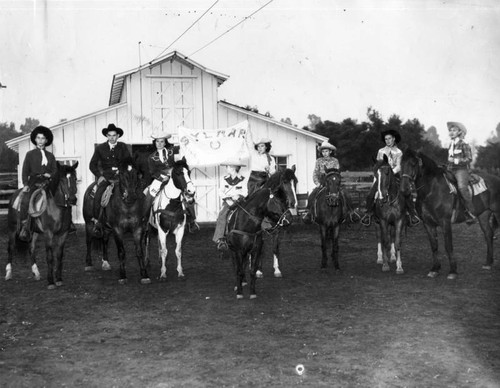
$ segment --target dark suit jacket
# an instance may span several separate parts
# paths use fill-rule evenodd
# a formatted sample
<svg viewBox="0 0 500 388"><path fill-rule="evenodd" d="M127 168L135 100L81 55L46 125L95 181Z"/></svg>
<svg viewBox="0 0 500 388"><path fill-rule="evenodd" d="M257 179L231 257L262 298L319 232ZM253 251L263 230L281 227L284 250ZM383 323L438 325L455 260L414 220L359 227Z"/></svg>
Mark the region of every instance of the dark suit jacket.
<svg viewBox="0 0 500 388"><path fill-rule="evenodd" d="M22 172L22 179L23 185L27 185L31 177L35 176L39 174L49 173L52 177L57 171L57 164L56 160L53 154L49 151L45 150L47 161L47 165L42 166L42 152L37 148L27 152L23 165Z"/></svg>
<svg viewBox="0 0 500 388"><path fill-rule="evenodd" d="M151 154L148 158L148 163L149 171L152 177L156 179L160 179L160 175L169 169L173 167L174 163L174 156L172 148L171 150L164 149L165 153L164 162L161 161L159 155L158 150Z"/></svg>
<svg viewBox="0 0 500 388"><path fill-rule="evenodd" d="M89 165L91 172L97 177L103 176L108 180L114 177L116 170L112 168L118 168L121 162L128 158L132 158L125 143L117 142L113 150L111 152L108 142L100 144L96 147Z"/></svg>

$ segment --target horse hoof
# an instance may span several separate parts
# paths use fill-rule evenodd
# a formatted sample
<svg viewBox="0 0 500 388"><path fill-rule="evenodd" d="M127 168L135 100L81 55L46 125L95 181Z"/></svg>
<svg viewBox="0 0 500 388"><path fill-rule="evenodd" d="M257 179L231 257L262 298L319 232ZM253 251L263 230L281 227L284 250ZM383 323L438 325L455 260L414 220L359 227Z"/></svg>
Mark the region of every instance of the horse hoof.
<svg viewBox="0 0 500 388"><path fill-rule="evenodd" d="M390 269L389 265L385 264L383 264L382 269L383 272L387 272L391 270Z"/></svg>
<svg viewBox="0 0 500 388"><path fill-rule="evenodd" d="M282 273L280 272L275 272L274 275L275 278L282 278Z"/></svg>
<svg viewBox="0 0 500 388"><path fill-rule="evenodd" d="M383 264L383 259L377 259L376 263L380 265Z"/></svg>
<svg viewBox="0 0 500 388"><path fill-rule="evenodd" d="M49 284L47 287L48 290L52 290L56 289L56 288L55 284Z"/></svg>
<svg viewBox="0 0 500 388"><path fill-rule="evenodd" d="M124 285L127 283L127 279L125 277L124 279L120 279L118 280L119 284Z"/></svg>
<svg viewBox="0 0 500 388"><path fill-rule="evenodd" d="M109 262L105 261L103 261L102 266L102 270L105 271L109 271L111 270L111 266L110 266Z"/></svg>
<svg viewBox="0 0 500 388"><path fill-rule="evenodd" d="M166 276L160 275L159 280L161 282L166 282L167 278Z"/></svg>
<svg viewBox="0 0 500 388"><path fill-rule="evenodd" d="M397 261L396 257L391 257L390 261L391 263L395 263Z"/></svg>
<svg viewBox="0 0 500 388"><path fill-rule="evenodd" d="M151 282L150 278L145 278L141 279L141 284L151 284Z"/></svg>
<svg viewBox="0 0 500 388"><path fill-rule="evenodd" d="M448 274L447 279L450 280L455 280L457 278L457 274L453 273L449 273L451 274Z"/></svg>
<svg viewBox="0 0 500 388"><path fill-rule="evenodd" d="M261 271L257 271L256 273L256 277L259 278L263 278L263 273Z"/></svg>
<svg viewBox="0 0 500 388"><path fill-rule="evenodd" d="M396 272L398 274L404 274L404 270L402 269L397 269Z"/></svg>
<svg viewBox="0 0 500 388"><path fill-rule="evenodd" d="M84 271L86 272L90 272L94 270L94 267L92 266L85 266L85 267Z"/></svg>
<svg viewBox="0 0 500 388"><path fill-rule="evenodd" d="M238 300L243 299L243 295L241 294L237 294L236 297Z"/></svg>
<svg viewBox="0 0 500 388"><path fill-rule="evenodd" d="M492 268L492 266L490 265L484 265L483 264L482 269L487 270L491 270Z"/></svg>
<svg viewBox="0 0 500 388"><path fill-rule="evenodd" d="M5 276L5 280L8 281L12 279L12 274L8 274Z"/></svg>
<svg viewBox="0 0 500 388"><path fill-rule="evenodd" d="M61 281L56 281L55 285L58 287L59 287L63 286L63 282Z"/></svg>
<svg viewBox="0 0 500 388"><path fill-rule="evenodd" d="M257 295L255 294L251 294L250 297L250 299L256 299L257 297Z"/></svg>
<svg viewBox="0 0 500 388"><path fill-rule="evenodd" d="M439 274L438 272L434 271L430 271L427 276L427 277L432 278L436 278Z"/></svg>

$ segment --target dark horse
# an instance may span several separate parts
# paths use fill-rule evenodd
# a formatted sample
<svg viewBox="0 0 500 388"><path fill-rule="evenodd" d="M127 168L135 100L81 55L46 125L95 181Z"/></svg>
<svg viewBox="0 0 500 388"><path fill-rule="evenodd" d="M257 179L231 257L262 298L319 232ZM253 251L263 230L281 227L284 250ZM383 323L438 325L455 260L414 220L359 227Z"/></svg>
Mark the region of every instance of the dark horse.
<svg viewBox="0 0 500 388"><path fill-rule="evenodd" d="M386 272L390 270L388 259L390 257L392 262L396 261L396 273L401 274L405 273L402 267L401 254L401 235L406 213L405 208L405 199L400 191L399 182L388 162L387 156L384 154L384 159L376 162L374 169L375 184L377 188L377 192L375 198L374 215L379 219L378 230L378 258L377 263L382 265L382 271Z"/></svg>
<svg viewBox="0 0 500 388"><path fill-rule="evenodd" d="M48 288L52 289L62 285L62 267L64 247L71 222L71 206L75 205L77 200L76 173L78 162L71 166L58 164L57 172L48 182L44 181L39 189L35 190L32 195L29 206L29 211L33 233L29 243L29 251L32 263L32 271L36 280L40 280L40 274L36 262L35 247L38 234L43 234L45 238ZM8 251L8 261L5 279L8 280L12 278L12 265L13 251L18 242L20 219L19 210L13 206L21 190L17 190L10 200L8 212L8 228L9 232ZM55 272L54 269L54 254L56 259Z"/></svg>
<svg viewBox="0 0 500 388"><path fill-rule="evenodd" d="M136 256L139 264L142 284L149 284L150 280L146 268L142 241L145 231L144 208L145 197L143 193L140 177L131 160L123 162L118 171L118 181L110 187L110 192L109 202L105 208L103 217L104 227L101 231L95 227L99 214L95 214L94 205L94 199L91 194L93 188L96 183L92 183L87 189L84 196L83 213L86 226L86 239L87 249L85 271L93 270L91 254L93 240L102 248L102 267L105 271L110 269L107 250L110 234L113 234L116 245L120 263L119 280L120 284L126 284L124 235L129 231L133 235ZM108 196L105 191L103 197Z"/></svg>
<svg viewBox="0 0 500 388"><path fill-rule="evenodd" d="M338 169L329 169L325 168L324 173L321 179L321 188L318 192L314 204L312 204L311 209L315 222L320 226L321 246L322 253L321 268L326 268L328 260L327 252L328 246L328 242L331 241L332 249L332 259L335 270L340 270L338 256L339 247L338 242L339 233L342 216L342 208L340 196L341 175Z"/></svg>
<svg viewBox="0 0 500 388"><path fill-rule="evenodd" d="M182 243L185 230L186 220L186 204L194 203L195 189L194 185L190 179L190 172L184 158L175 163L171 173L171 178L166 185L164 185L154 200L151 213L148 230L145 237L146 249L146 263L149 263L149 248L151 227L158 229L158 244L159 254L162 263L161 265L160 280L166 280L167 274L166 264L168 252L166 242L167 236L171 231L175 236L176 246L175 251L177 259L177 270L179 279L184 277L182 266Z"/></svg>
<svg viewBox="0 0 500 388"><path fill-rule="evenodd" d="M238 204L234 212L229 218L227 239L228 245L233 253L233 260L236 276L236 291L238 300L243 298L242 287L250 255L250 299L256 298L255 286L257 269L261 268L261 253L263 244L262 223L265 218L270 221L272 226L267 232L271 233L276 230L291 223L292 217L291 208L295 208L297 202L295 189L297 182L295 174L295 166L291 169L287 169L274 173L265 184L251 195L242 203Z"/></svg>
<svg viewBox="0 0 500 388"><path fill-rule="evenodd" d="M424 223L431 247L433 258L433 264L428 276L436 277L441 269L441 265L438 255L437 227L441 227L443 231L445 248L451 268L447 279L455 279L457 275L457 263L453 254L452 233L452 217L457 200L456 195L451 193L449 185L445 176L445 170L437 166L435 162L423 154L408 150L403 153L401 189L405 195L411 190L411 184L415 185L417 192L417 208ZM494 231L489 220L492 213L498 222L500 218L500 178L489 175L482 175L488 189L480 194L473 196L474 214L477 216L487 244L487 255L484 269L491 269L493 262L493 241ZM465 220L460 211L456 221L461 222Z"/></svg>

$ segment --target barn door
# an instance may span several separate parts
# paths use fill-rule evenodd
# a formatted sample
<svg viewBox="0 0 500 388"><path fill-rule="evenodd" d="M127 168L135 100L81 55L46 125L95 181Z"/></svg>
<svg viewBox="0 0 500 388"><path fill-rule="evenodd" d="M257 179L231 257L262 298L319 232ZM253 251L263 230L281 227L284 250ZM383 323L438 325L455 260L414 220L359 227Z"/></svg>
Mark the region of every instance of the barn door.
<svg viewBox="0 0 500 388"><path fill-rule="evenodd" d="M153 131L159 130L161 131L165 130L174 134L178 126L183 126L189 128L194 127L194 102L193 79L152 79L152 119Z"/></svg>
<svg viewBox="0 0 500 388"><path fill-rule="evenodd" d="M191 178L196 188L196 201L197 205L196 208L197 220L201 222L212 222L216 221L218 213L220 209L220 202L218 193L219 171L218 167L211 166L209 167L195 167L191 169Z"/></svg>

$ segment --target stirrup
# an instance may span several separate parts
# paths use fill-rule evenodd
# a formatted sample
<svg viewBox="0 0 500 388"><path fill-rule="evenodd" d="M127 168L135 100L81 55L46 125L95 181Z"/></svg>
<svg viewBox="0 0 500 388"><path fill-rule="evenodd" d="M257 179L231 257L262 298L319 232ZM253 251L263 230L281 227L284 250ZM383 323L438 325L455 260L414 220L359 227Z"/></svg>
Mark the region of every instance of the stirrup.
<svg viewBox="0 0 500 388"><path fill-rule="evenodd" d="M229 248L227 242L225 238L222 238L218 240L217 245L217 249L220 251L227 251Z"/></svg>
<svg viewBox="0 0 500 388"><path fill-rule="evenodd" d="M302 221L306 224L312 224L313 220L313 218L311 212L307 211L302 217Z"/></svg>
<svg viewBox="0 0 500 388"><path fill-rule="evenodd" d="M200 231L200 227L196 221L193 221L188 224L188 228L190 233L194 233Z"/></svg>
<svg viewBox="0 0 500 388"><path fill-rule="evenodd" d="M367 213L361 219L361 224L366 227L369 227L371 225L371 221L372 215Z"/></svg>

